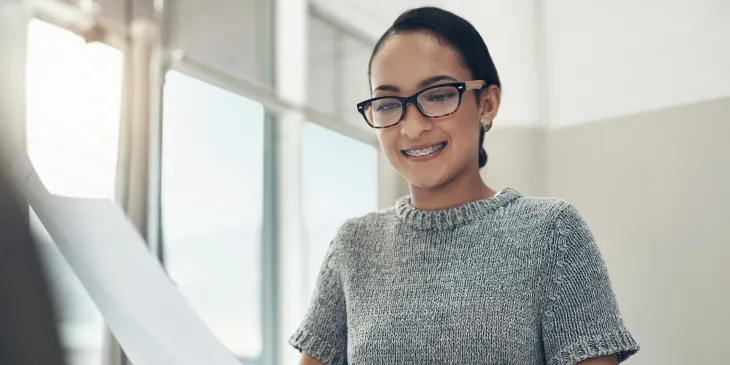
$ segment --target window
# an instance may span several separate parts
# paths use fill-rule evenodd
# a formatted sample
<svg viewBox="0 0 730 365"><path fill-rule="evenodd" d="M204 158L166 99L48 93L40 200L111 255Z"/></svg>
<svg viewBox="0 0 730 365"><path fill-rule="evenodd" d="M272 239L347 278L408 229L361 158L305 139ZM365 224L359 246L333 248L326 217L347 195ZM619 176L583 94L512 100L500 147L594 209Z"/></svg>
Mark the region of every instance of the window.
<svg viewBox="0 0 730 365"><path fill-rule="evenodd" d="M175 71L169 71L166 76L164 99L162 170L162 225L165 252L164 259L167 270L179 289L216 336L232 353L245 360L255 361L262 354L262 269L261 260L264 182L264 107L258 103Z"/></svg>
<svg viewBox="0 0 730 365"><path fill-rule="evenodd" d="M341 98L343 119L357 123L357 125L369 129L356 109L356 104L371 97L370 86L367 70L372 47L367 45L352 37L343 34L340 38L341 66L341 72L338 80L341 85L342 94Z"/></svg>
<svg viewBox="0 0 730 365"><path fill-rule="evenodd" d="M309 32L309 57L308 104L317 110L334 116L338 119L353 123L364 128L368 128L356 110L356 104L370 97L369 81L367 75L367 68L372 47L347 34L315 16L310 15Z"/></svg>
<svg viewBox="0 0 730 365"><path fill-rule="evenodd" d="M86 44L82 37L38 20L32 20L29 25L28 41L27 86L27 143L29 155L44 184L52 194L76 197L95 198L112 198L114 194L119 123L122 97L122 83L123 57L120 51L100 43Z"/></svg>
<svg viewBox="0 0 730 365"><path fill-rule="evenodd" d="M26 110L27 120L26 132L28 154L43 183L52 194L73 197L113 199L115 182L119 122L122 98L123 55L120 51L100 43L86 44L82 38L68 31L37 20L31 20L28 29ZM59 325L68 365L99 365L102 359L103 322L99 312L37 218L32 214L31 223L38 240L42 256L47 267L58 310Z"/></svg>
<svg viewBox="0 0 730 365"><path fill-rule="evenodd" d="M179 48L195 60L219 70L225 74L257 81L267 84L273 83L271 75L272 35L272 24L270 11L272 0L177 0L172 5L172 18L171 41L174 47Z"/></svg>
<svg viewBox="0 0 730 365"><path fill-rule="evenodd" d="M309 293L313 291L319 269L327 249L340 226L346 219L363 215L377 209L377 151L375 147L341 135L312 123L306 123L302 128L302 208L306 232L307 278Z"/></svg>

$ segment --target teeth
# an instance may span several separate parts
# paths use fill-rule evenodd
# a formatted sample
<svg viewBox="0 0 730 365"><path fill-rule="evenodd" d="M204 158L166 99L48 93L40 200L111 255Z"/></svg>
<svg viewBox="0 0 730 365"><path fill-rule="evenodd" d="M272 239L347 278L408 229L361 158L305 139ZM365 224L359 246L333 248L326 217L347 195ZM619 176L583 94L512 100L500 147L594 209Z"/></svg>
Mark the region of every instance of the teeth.
<svg viewBox="0 0 730 365"><path fill-rule="evenodd" d="M409 156L416 157L429 155L444 147L444 143L441 143L424 149L418 150L405 150L404 153Z"/></svg>

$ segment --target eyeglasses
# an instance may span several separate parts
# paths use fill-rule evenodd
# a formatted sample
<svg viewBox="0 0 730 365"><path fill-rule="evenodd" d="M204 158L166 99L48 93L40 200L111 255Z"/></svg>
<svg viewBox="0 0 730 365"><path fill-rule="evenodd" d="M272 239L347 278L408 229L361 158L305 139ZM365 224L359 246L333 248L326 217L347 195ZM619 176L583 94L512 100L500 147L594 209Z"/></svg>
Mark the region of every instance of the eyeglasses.
<svg viewBox="0 0 730 365"><path fill-rule="evenodd" d="M357 104L357 108L370 127L378 129L391 127L399 123L403 118L408 103L413 103L421 114L428 118L443 118L456 112L460 105L465 91L482 89L486 86L486 82L482 80L459 82L435 85L424 89L409 97L389 96L375 97Z"/></svg>

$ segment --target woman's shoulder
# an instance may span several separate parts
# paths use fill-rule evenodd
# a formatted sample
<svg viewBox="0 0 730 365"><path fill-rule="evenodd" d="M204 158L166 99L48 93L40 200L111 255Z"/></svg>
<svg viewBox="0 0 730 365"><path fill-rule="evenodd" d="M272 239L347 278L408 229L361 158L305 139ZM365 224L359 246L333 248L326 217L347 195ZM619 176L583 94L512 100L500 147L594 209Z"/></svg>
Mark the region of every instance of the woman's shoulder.
<svg viewBox="0 0 730 365"><path fill-rule="evenodd" d="M533 232L539 232L540 241L545 242L545 247L547 252L564 251L598 250L593 233L581 212L574 204L562 198L542 197L523 197L517 212L512 213L510 219L513 227L531 227Z"/></svg>
<svg viewBox="0 0 730 365"><path fill-rule="evenodd" d="M372 235L374 233L382 233L387 231L388 227L393 227L396 223L397 219L395 215L395 207L388 208L375 211L362 215L350 218L344 221L339 228L336 237L338 241L351 242L361 237Z"/></svg>
<svg viewBox="0 0 730 365"><path fill-rule="evenodd" d="M518 207L527 212L532 212L546 216L555 218L560 215L563 210L572 205L566 200L561 198L555 197L531 196L522 196L516 201Z"/></svg>
<svg viewBox="0 0 730 365"><path fill-rule="evenodd" d="M576 244L591 244L594 238L587 223L577 207L566 199L553 197L533 197L523 196L516 200L503 214L502 230L515 230L515 234L519 233L532 234L546 244L546 248L554 248L555 242L565 240L568 236L577 239Z"/></svg>
<svg viewBox="0 0 730 365"><path fill-rule="evenodd" d="M560 221L567 219L572 220L580 217L578 210L573 204L563 198L553 197L531 196L520 196L506 210L507 213L505 217L518 225L524 225L530 222L534 224L556 227Z"/></svg>
<svg viewBox="0 0 730 365"><path fill-rule="evenodd" d="M554 197L522 197L520 200L522 213L531 213L542 216L546 218L545 222L558 229L567 225L586 225L582 215L577 207L566 199ZM518 214L517 217L522 216Z"/></svg>

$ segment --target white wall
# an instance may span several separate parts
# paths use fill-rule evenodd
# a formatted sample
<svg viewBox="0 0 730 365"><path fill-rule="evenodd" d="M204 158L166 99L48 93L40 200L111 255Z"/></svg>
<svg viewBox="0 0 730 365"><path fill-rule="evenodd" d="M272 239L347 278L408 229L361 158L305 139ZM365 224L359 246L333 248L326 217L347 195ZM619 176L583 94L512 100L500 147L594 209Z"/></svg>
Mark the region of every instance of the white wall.
<svg viewBox="0 0 730 365"><path fill-rule="evenodd" d="M730 178L730 147L725 140L730 133L730 97L718 100L563 128L545 130L547 158L546 165L548 194L568 200L579 209L591 228L606 260L612 281L626 324L643 349L630 363L639 365L728 364L726 347L730 339L730 292L728 288L730 269L726 262L730 254L730 232L727 228Z"/></svg>
<svg viewBox="0 0 730 365"><path fill-rule="evenodd" d="M536 13L535 0L512 0L508 1L498 0L462 0L460 1L448 2L455 12L473 24L484 38L499 73L503 86L503 98L499 114L495 122L495 128L535 126L541 125L539 111L539 61L537 45Z"/></svg>
<svg viewBox="0 0 730 365"><path fill-rule="evenodd" d="M687 104L730 96L730 0L617 0L600 2L579 0L545 0L544 7L545 40L550 126L558 127Z"/></svg>

